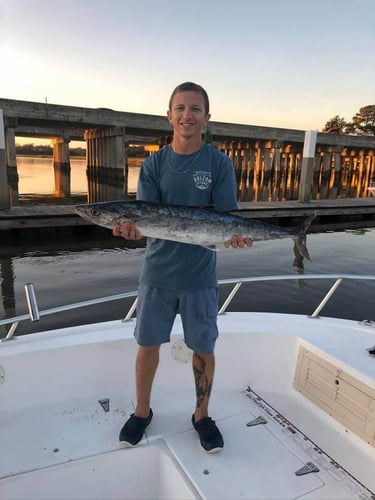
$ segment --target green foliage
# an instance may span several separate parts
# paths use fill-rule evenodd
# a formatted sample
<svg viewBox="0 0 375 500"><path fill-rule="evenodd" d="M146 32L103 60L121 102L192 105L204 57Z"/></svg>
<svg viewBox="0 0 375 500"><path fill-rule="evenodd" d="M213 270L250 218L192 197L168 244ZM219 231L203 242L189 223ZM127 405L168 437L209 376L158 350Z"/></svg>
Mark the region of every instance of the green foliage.
<svg viewBox="0 0 375 500"><path fill-rule="evenodd" d="M360 108L360 109L353 117L351 122L346 122L344 118L337 115L327 121L322 131L327 133L334 132L346 134L361 135L375 135L375 105L369 105Z"/></svg>
<svg viewBox="0 0 375 500"><path fill-rule="evenodd" d="M44 144L40 145L36 145L33 143L28 144L24 144L22 145L16 144L16 154L22 156L27 156L31 155L38 156L53 156L53 150L52 146ZM138 146L129 146L127 151L128 157L138 157L140 158L148 156L148 152L145 150L143 144ZM84 157L86 154L86 149L81 147L74 148L69 148L70 156L75 157Z"/></svg>
<svg viewBox="0 0 375 500"><path fill-rule="evenodd" d="M350 125L350 130L358 135L375 135L375 105L369 105L361 108L352 119L352 123Z"/></svg>
<svg viewBox="0 0 375 500"><path fill-rule="evenodd" d="M16 144L16 154L22 156L40 156L44 157L53 155L53 147L46 144L36 145L32 143L22 145ZM85 148L78 147L69 149L70 155L76 157L80 157L85 156L86 152Z"/></svg>
<svg viewBox="0 0 375 500"><path fill-rule="evenodd" d="M344 130L347 125L347 123L344 118L339 116L340 115L337 115L327 121L323 129L323 132L330 133L335 132L339 133L343 133Z"/></svg>
<svg viewBox="0 0 375 500"><path fill-rule="evenodd" d="M145 150L143 145L138 145L140 146L129 146L127 151L128 157L138 157L140 158L149 156L147 155L149 154Z"/></svg>
<svg viewBox="0 0 375 500"><path fill-rule="evenodd" d="M16 154L19 155L23 155L48 156L52 156L53 150L51 146L49 145L34 145L34 143L30 143L28 144L24 144L22 145L16 144Z"/></svg>

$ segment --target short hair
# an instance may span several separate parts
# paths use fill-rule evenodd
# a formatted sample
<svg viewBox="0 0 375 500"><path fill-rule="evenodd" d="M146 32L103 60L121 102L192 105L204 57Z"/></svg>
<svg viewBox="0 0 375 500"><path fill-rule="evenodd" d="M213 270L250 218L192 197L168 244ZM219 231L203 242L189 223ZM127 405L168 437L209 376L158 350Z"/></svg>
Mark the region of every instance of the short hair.
<svg viewBox="0 0 375 500"><path fill-rule="evenodd" d="M173 99L176 93L189 91L193 91L198 93L201 94L204 100L205 112L207 114L209 114L209 100L208 95L205 89L201 86L195 83L191 82L185 82L183 83L178 85L173 91L170 98L169 103L169 110L171 110L172 104Z"/></svg>

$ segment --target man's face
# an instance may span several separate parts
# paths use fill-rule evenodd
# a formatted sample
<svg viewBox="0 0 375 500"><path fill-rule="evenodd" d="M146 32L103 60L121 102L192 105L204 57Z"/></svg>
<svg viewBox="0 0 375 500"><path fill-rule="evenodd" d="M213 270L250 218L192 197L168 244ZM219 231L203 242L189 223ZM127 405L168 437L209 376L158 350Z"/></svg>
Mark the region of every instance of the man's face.
<svg viewBox="0 0 375 500"><path fill-rule="evenodd" d="M203 96L199 93L194 91L186 91L182 92L177 92L173 98L171 105L171 109L166 113L169 121L173 127L175 135L179 135L185 138L189 138L201 135L202 128L207 125L210 115L206 113Z"/></svg>

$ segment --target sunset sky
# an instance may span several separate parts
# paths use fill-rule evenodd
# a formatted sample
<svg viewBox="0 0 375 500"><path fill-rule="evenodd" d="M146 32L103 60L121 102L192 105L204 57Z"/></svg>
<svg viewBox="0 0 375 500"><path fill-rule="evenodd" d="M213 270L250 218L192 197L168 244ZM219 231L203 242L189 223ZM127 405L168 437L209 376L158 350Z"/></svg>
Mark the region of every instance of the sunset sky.
<svg viewBox="0 0 375 500"><path fill-rule="evenodd" d="M321 129L328 119L337 114L348 120L363 106L375 103L375 0L283 0L188 0L65 0L58 2L47 0L0 0L0 97L60 104L164 115L166 111L170 93L177 84L187 80L195 81L205 87L211 99L212 120L237 123L301 129Z"/></svg>

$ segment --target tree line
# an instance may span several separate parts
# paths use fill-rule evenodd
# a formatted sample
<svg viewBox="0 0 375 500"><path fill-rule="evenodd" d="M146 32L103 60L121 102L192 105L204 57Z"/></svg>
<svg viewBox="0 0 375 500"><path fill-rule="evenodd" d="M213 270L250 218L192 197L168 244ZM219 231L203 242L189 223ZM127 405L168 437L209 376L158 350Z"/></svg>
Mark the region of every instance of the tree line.
<svg viewBox="0 0 375 500"><path fill-rule="evenodd" d="M330 133L334 132L336 133L358 135L375 135L375 105L369 105L360 108L358 112L353 116L351 122L346 121L344 117L337 115L328 120L323 128L323 132Z"/></svg>
<svg viewBox="0 0 375 500"><path fill-rule="evenodd" d="M28 143L30 144L25 144L21 145L16 143L16 154L22 156L27 156L31 155L36 156L53 156L53 147L47 144L37 145L33 143ZM84 148L78 147L76 148L70 148L69 151L71 156L85 156L86 152Z"/></svg>
<svg viewBox="0 0 375 500"><path fill-rule="evenodd" d="M20 145L16 143L16 154L22 156L53 156L53 147L47 144L37 145L32 143ZM129 146L127 150L128 157L145 157L149 154L145 151L143 146ZM79 157L85 157L86 153L86 149L81 147L77 147L73 148L69 148L70 156Z"/></svg>

